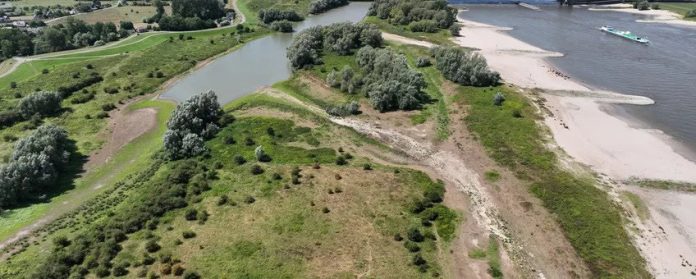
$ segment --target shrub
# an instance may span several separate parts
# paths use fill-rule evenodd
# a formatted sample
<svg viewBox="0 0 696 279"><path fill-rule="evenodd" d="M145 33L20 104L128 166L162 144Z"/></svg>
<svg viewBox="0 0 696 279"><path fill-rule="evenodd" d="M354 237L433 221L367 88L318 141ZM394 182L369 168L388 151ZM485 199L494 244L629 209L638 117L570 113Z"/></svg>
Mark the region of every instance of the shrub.
<svg viewBox="0 0 696 279"><path fill-rule="evenodd" d="M184 239L188 239L196 237L196 233L192 231L184 231L183 233L182 231L182 236Z"/></svg>
<svg viewBox="0 0 696 279"><path fill-rule="evenodd" d="M235 155L233 159L237 165L241 165L247 162L247 160L243 157L240 155Z"/></svg>
<svg viewBox="0 0 696 279"><path fill-rule="evenodd" d="M417 32L434 33L438 31L438 26L436 22L432 20L420 20L422 21L412 22L409 25L409 29L413 32Z"/></svg>
<svg viewBox="0 0 696 279"><path fill-rule="evenodd" d="M259 175L263 173L264 173L264 169L260 166L255 164L251 167L251 174L255 175Z"/></svg>
<svg viewBox="0 0 696 279"><path fill-rule="evenodd" d="M180 264L176 264L173 268L173 275L177 276L181 276L184 272L185 270Z"/></svg>
<svg viewBox="0 0 696 279"><path fill-rule="evenodd" d="M696 9L689 11L685 14L685 17L690 18L696 17Z"/></svg>
<svg viewBox="0 0 696 279"><path fill-rule="evenodd" d="M413 253L418 252L420 251L420 247L415 243L410 241L406 241L405 243L404 241L404 246L408 251Z"/></svg>
<svg viewBox="0 0 696 279"><path fill-rule="evenodd" d="M494 98L493 101L494 105L498 106L502 106L502 105L505 100L505 98L503 94L499 92L497 92L495 96L494 94Z"/></svg>
<svg viewBox="0 0 696 279"><path fill-rule="evenodd" d="M423 56L420 57L419 56L416 62L416 66L420 68L425 67L431 66L432 64L430 58Z"/></svg>
<svg viewBox="0 0 696 279"><path fill-rule="evenodd" d="M184 274L183 278L186 279L199 279L202 277L197 273L192 271L188 271Z"/></svg>
<svg viewBox="0 0 696 279"><path fill-rule="evenodd" d="M248 146L252 146L256 144L254 140L252 138L248 137L246 138L245 139L245 145Z"/></svg>
<svg viewBox="0 0 696 279"><path fill-rule="evenodd" d="M347 5L349 4L349 0L315 0L310 3L309 13L313 14L317 14L322 13L331 9Z"/></svg>
<svg viewBox="0 0 696 279"><path fill-rule="evenodd" d="M338 156L336 159L336 164L339 165L346 165L347 163L346 159L342 156Z"/></svg>
<svg viewBox="0 0 696 279"><path fill-rule="evenodd" d="M217 205L224 205L228 203L229 201L229 197L226 195L222 195L218 200Z"/></svg>
<svg viewBox="0 0 696 279"><path fill-rule="evenodd" d="M324 212L325 214L330 212L330 210L326 207L325 206L322 210L323 214Z"/></svg>
<svg viewBox="0 0 696 279"><path fill-rule="evenodd" d="M644 0L642 1L638 1L634 3L634 8L638 9L639 10L648 10L650 7L650 5L648 1L644 1Z"/></svg>
<svg viewBox="0 0 696 279"><path fill-rule="evenodd" d="M460 48L448 47L437 47L432 50L436 63L436 68L449 80L467 86L492 86L497 85L500 81L500 75L496 72L490 70L484 58L479 54L464 50Z"/></svg>
<svg viewBox="0 0 696 279"><path fill-rule="evenodd" d="M284 33L288 33L293 32L293 27L291 22L286 20L282 20L280 21L275 21L271 23L270 28L275 31Z"/></svg>
<svg viewBox="0 0 696 279"><path fill-rule="evenodd" d="M427 263L425 259L424 260L420 254L416 254L416 256L415 254L412 260L412 263L417 266L421 266L426 264Z"/></svg>
<svg viewBox="0 0 696 279"><path fill-rule="evenodd" d="M402 241L403 239L404 238L400 235L402 234L396 233L394 236L394 240L397 241Z"/></svg>
<svg viewBox="0 0 696 279"><path fill-rule="evenodd" d="M116 108L116 106L112 103L106 103L108 104L103 104L101 107L103 111L107 112L112 110Z"/></svg>
<svg viewBox="0 0 696 279"><path fill-rule="evenodd" d="M271 22L284 20L291 21L302 21L304 18L292 10L281 10L273 8L269 9L263 9L258 12L258 18L265 24L270 24Z"/></svg>
<svg viewBox="0 0 696 279"><path fill-rule="evenodd" d="M430 100L427 94L423 93L422 90L426 85L425 81L420 73L409 68L405 55L397 54L388 49L376 49L368 46L360 49L357 53L356 58L357 62L365 74L363 81L364 85L363 88L366 95L368 96L373 107L381 112L396 110L404 110L417 109Z"/></svg>
<svg viewBox="0 0 696 279"><path fill-rule="evenodd" d="M60 102L61 104L62 99L59 94L52 92L38 92L29 95L21 99L18 106L18 111L25 119L29 119L33 115L37 114L40 116L48 116L58 112L61 108Z"/></svg>
<svg viewBox="0 0 696 279"><path fill-rule="evenodd" d="M185 219L189 221L192 221L197 219L197 217L198 211L195 209L187 209L185 213Z"/></svg>
<svg viewBox="0 0 696 279"><path fill-rule="evenodd" d="M255 150L255 156L258 162L269 162L273 159L268 155L266 154L262 147L263 146L258 146Z"/></svg>
<svg viewBox="0 0 696 279"><path fill-rule="evenodd" d="M256 201L254 197L250 196L246 196L248 197L245 197L244 202L248 204L251 204L255 202Z"/></svg>
<svg viewBox="0 0 696 279"><path fill-rule="evenodd" d="M412 228L408 230L407 234L407 238L411 241L416 242L420 242L424 241L424 237L421 233L417 228Z"/></svg>
<svg viewBox="0 0 696 279"><path fill-rule="evenodd" d="M20 113L14 110L8 110L4 111L0 111L0 128L4 127L8 127L21 120L22 116Z"/></svg>
<svg viewBox="0 0 696 279"><path fill-rule="evenodd" d="M460 35L461 27L460 25L455 23L456 24L452 24L449 28L450 34L455 37L461 36Z"/></svg>
<svg viewBox="0 0 696 279"><path fill-rule="evenodd" d="M150 239L152 240L147 241L145 245L146 252L147 251L151 253L157 252L161 247L160 246L154 239Z"/></svg>
<svg viewBox="0 0 696 279"><path fill-rule="evenodd" d="M356 115L360 113L360 109L359 111L360 105L355 101L350 101L352 102L341 105L335 106L331 106L331 105L326 108L326 112L330 115L335 116L343 116Z"/></svg>
<svg viewBox="0 0 696 279"><path fill-rule="evenodd" d="M456 9L448 6L447 1L443 0L430 1L410 0L375 0L371 6L368 15L377 17L388 21L393 24L404 25L408 25L413 22L427 20L435 22L438 28L444 29L450 27L455 21Z"/></svg>
<svg viewBox="0 0 696 279"><path fill-rule="evenodd" d="M14 81L13 80L10 84L10 88L12 89L16 89L17 87L17 83Z"/></svg>

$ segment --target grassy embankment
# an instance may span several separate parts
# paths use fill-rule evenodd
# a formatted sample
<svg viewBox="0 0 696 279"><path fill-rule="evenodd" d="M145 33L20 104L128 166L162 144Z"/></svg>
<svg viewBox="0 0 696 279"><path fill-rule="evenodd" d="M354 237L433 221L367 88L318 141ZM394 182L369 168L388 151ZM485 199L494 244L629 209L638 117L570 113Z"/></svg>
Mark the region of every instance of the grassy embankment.
<svg viewBox="0 0 696 279"><path fill-rule="evenodd" d="M530 190L543 201L548 210L556 215L558 221L574 248L588 265L595 276L602 278L650 278L644 260L634 246L624 228L624 221L619 207L612 202L604 191L595 187L596 181L590 177L576 177L559 167L558 159L554 153L547 148L543 139L545 131L538 122L541 118L534 107L530 105L530 100L512 88L505 87L489 88L481 88L457 86L458 94L451 96L444 96L444 108L438 110L447 115L446 108L449 103L463 103L468 109L465 121L469 129L476 135L493 159L502 165L509 168L520 178L530 183ZM376 23L385 31L408 37L437 43L444 42L451 44L448 33L437 34L413 33L399 26L390 25L385 21L370 17L366 21ZM492 104L493 96L499 91L503 92L507 100L501 108ZM419 70L431 81L443 80L438 71L429 72L427 68ZM518 112L523 117L514 117ZM445 117L441 117L440 123L444 122ZM422 49L418 55L426 53ZM427 108L423 113L427 115ZM413 55L408 55L411 60Z"/></svg>
<svg viewBox="0 0 696 279"><path fill-rule="evenodd" d="M557 155L547 149L543 139L545 131L537 124L541 118L528 99L511 87L483 88L461 87L453 101L465 103L469 108L466 120L469 129L474 132L493 158L500 164L509 168L520 178L529 182L531 191L541 199L550 212L555 214L568 239L596 277L601 278L651 278L645 267L645 261L634 246L624 227L624 222L620 208L611 201L605 192L594 185L596 181L590 177L577 177L559 167ZM499 91L503 92L506 98L504 105L500 107L492 105L493 96ZM514 117L515 112L520 112L522 117Z"/></svg>
<svg viewBox="0 0 696 279"><path fill-rule="evenodd" d="M229 104L226 109L239 118L207 144L211 150L211 156L192 160L216 169L216 178L199 198L191 199L188 208L171 211L160 218L156 228L144 229L130 235L121 245L122 249L112 262L115 267L128 263L130 275L149 273L162 275L179 266L196 271L204 277L269 277L278 278L355 276L361 274L379 277L428 278L440 272L441 242L452 238L458 215L438 204L420 215L409 212L411 200L420 199L425 191L442 191L442 186L422 173L408 169L381 166L360 155L360 146L369 144L349 130L334 126L297 105L263 95L252 95ZM163 163L149 178L135 186L129 186L130 177L114 192L92 201L92 205L70 216L75 220L51 233L47 239L62 235L71 237L89 230L93 224L113 221L107 216L137 213L129 211L135 204L154 197L143 197L150 186L167 179L180 163ZM49 242L31 246L0 268L0 275L17 276L30 273L47 254L39 252L51 246ZM395 241L396 233L407 239L406 230L417 227L425 237L425 241L408 244L418 246L419 253L410 253L404 246L407 240ZM257 145L261 145L273 160L269 163L256 163L253 154ZM206 221L188 221L183 217L190 208L209 214ZM424 258L429 264L428 273L421 273L410 263L416 254ZM422 220L431 212L439 213L432 229L422 225ZM336 165L336 157L350 152L356 155L345 165ZM145 252L144 243L154 239L161 248L156 252ZM302 121L303 125L294 124L286 115L271 116L275 111L291 114ZM251 164L260 164L265 171L262 175L251 175ZM293 182L291 170L297 166L301 169L297 182ZM232 159L239 154L250 162L239 165ZM148 256L158 260L153 264L141 264ZM264 116L253 115L258 109L265 110ZM227 202L220 204L221 196L227 197ZM159 260L169 255L173 261ZM125 198L112 203L117 195ZM364 164L370 164L371 169L365 169ZM181 237L186 231L190 238ZM247 137L254 143L247 145Z"/></svg>
<svg viewBox="0 0 696 279"><path fill-rule="evenodd" d="M233 36L228 35L234 28L220 29L185 33L191 40L180 41L176 33L146 35L142 40L135 40L109 48L83 53L71 53L47 60L35 60L27 63L11 74L0 79L0 87L5 88L5 94L0 95L0 109L12 109L19 100L18 96L24 96L36 90L55 90L59 87L70 85L96 72L105 80L84 89L88 92L80 91L63 101L64 111L57 116L46 118L44 122L56 123L67 130L71 139L75 140L80 154L86 155L99 148L103 140L100 135L107 122L107 118L103 118L105 105L122 103L138 95L150 94L166 81L192 68L197 62L239 46ZM162 144L160 137L154 133L130 144L115 156L123 160L117 160L74 181L62 181L59 188L72 190L62 195L61 191L51 194L50 202L28 205L5 211L0 221L0 237L4 239L23 227L36 221L49 212L60 213L69 208L73 208L82 201L100 192L90 190L88 195L80 192L98 184L109 185L121 176L135 170L131 165L147 164L150 153ZM2 138L0 157L7 158L12 151L13 139L25 136L34 126L26 121L0 131ZM252 40L268 33L259 28L255 33L243 34L243 40ZM95 96L85 103L72 103L72 99L91 94ZM151 104L167 110L159 112L164 116L172 106L156 102ZM118 88L118 93L109 94L104 90ZM17 82L17 89L8 88L11 81ZM71 172L79 172L81 166L78 162ZM160 118L159 135L165 122ZM43 68L50 69L48 74L40 73ZM163 77L157 79L156 72L162 72ZM127 168L116 168L112 166L130 166ZM154 77L148 77L149 73L153 73ZM175 38L169 43L169 37ZM137 104L131 107L143 106Z"/></svg>
<svg viewBox="0 0 696 279"><path fill-rule="evenodd" d="M696 3L687 3L665 2L660 2L658 6L662 9L671 11L681 15L685 20L696 21L696 17L690 17L692 18L684 17L689 11L696 10Z"/></svg>

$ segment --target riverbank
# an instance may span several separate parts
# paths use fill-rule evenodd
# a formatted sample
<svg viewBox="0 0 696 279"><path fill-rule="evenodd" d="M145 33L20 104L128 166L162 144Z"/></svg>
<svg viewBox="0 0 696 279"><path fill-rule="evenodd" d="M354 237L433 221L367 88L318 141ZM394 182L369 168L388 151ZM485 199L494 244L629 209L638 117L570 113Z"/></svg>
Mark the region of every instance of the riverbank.
<svg viewBox="0 0 696 279"><path fill-rule="evenodd" d="M544 59L551 57L559 57L564 54L547 51L516 39L504 33L512 29L482 24L457 17L464 26L461 31L462 37L455 39L460 46L474 48L486 58L490 66L501 74L504 80L519 87L540 93L541 106L546 113L545 121L555 142L573 159L609 177L610 181L623 180L633 177L690 181L696 180L696 164L679 153L669 137L659 130L639 128L638 123L626 120L612 113L612 107L607 103L620 103L638 105L648 105L654 103L649 98L597 91L565 74L558 71ZM686 261L694 261L693 244L683 237L696 229L675 218L654 220L634 220L638 229L634 240L650 264L653 274L660 278L673 278L689 273L675 267L682 264L679 257ZM654 235L668 227L673 229L670 237ZM664 215L660 207L649 203L651 213ZM683 249L672 249L675 243L687 243ZM650 201L653 196L648 194L639 196ZM677 205L679 213L689 209Z"/></svg>
<svg viewBox="0 0 696 279"><path fill-rule="evenodd" d="M458 17L463 26L461 36L455 40L459 45L476 49L485 57L492 68L499 72L505 81L523 88L539 88L547 92L542 94L550 113L545 120L550 129L555 140L571 157L601 173L607 174L613 178L623 180L633 177L672 180L696 181L696 163L690 161L676 151L675 145L668 136L658 130L637 128L637 123L630 123L611 114L605 103L617 103L639 105L648 105L654 103L647 97L623 95L610 92L594 91L589 87L556 70L545 58L562 56L563 54L545 50L526 43L504 33L511 29L478 23Z"/></svg>
<svg viewBox="0 0 696 279"><path fill-rule="evenodd" d="M690 26L696 26L696 21L684 20L682 15L676 13L668 10L643 10L643 11L636 9L630 4L614 4L610 5L600 5L596 7L592 7L588 10L595 11L600 11L621 12L639 15L642 15L650 17L649 19L639 19L635 21L639 22L648 22L672 24Z"/></svg>

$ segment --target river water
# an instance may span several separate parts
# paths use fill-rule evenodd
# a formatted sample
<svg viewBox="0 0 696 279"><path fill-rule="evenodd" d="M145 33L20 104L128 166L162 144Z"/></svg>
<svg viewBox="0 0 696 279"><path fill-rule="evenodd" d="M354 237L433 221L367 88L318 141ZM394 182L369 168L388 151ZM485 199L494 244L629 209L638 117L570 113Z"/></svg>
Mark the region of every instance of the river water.
<svg viewBox="0 0 696 279"><path fill-rule="evenodd" d="M291 76L291 69L286 54L286 49L291 44L293 34L284 34L276 33L247 43L238 50L219 58L202 68L193 72L172 85L162 94L162 98L178 101L183 101L196 94L208 90L212 90L216 92L221 103L226 103L262 88L287 79ZM347 6L335 9L319 15L310 16L295 26L295 30L299 31L310 27L348 21L355 22L362 20L367 13L370 3L362 2L354 2Z"/></svg>
<svg viewBox="0 0 696 279"><path fill-rule="evenodd" d="M468 11L460 13L463 18L492 25L514 28L508 33L513 37L547 50L564 53L564 57L550 58L549 62L564 73L592 88L648 97L655 100L656 104L647 106L622 105L614 106L613 112L620 116L639 120L642 126L657 128L672 136L675 140L692 150L696 150L696 27L649 22L636 22L649 17L619 12L593 11L580 7L572 8L553 5L543 6L540 12L513 5L467 5ZM601 25L610 25L621 30L628 30L650 39L651 44L646 46L604 33L597 30Z"/></svg>

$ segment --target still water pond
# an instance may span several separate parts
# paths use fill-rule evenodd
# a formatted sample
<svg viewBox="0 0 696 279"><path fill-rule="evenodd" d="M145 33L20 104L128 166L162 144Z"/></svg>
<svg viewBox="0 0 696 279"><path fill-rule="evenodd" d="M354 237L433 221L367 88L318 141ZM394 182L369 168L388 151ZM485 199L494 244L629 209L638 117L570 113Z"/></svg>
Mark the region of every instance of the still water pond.
<svg viewBox="0 0 696 279"><path fill-rule="evenodd" d="M187 99L191 96L204 91L211 90L216 92L221 103L226 103L262 88L287 79L291 76L291 70L285 53L292 40L293 34L281 34L277 33L249 42L238 50L217 59L211 63L183 78L169 88L162 94L162 98L174 100L178 102ZM357 22L363 19L371 3L361 2L353 2L348 6L332 10L322 14L308 17L295 27L296 31L319 25L326 25L339 22Z"/></svg>
<svg viewBox="0 0 696 279"><path fill-rule="evenodd" d="M619 12L593 11L581 7L571 8L554 5L542 6L542 11L536 11L512 5L468 5L469 11L459 13L463 18L488 24L514 28L508 34L523 41L547 50L565 53L564 57L549 59L550 63L565 73L593 88L613 91L625 94L646 96L656 101L656 105L644 106L623 105L614 107L614 111L624 117L636 118L648 126L661 129L691 149L696 151L696 26L678 26L660 23L638 22L648 17ZM599 31L601 25L610 25L621 30L628 30L650 39L651 44L647 46L631 42Z"/></svg>

